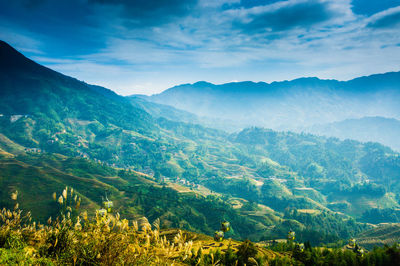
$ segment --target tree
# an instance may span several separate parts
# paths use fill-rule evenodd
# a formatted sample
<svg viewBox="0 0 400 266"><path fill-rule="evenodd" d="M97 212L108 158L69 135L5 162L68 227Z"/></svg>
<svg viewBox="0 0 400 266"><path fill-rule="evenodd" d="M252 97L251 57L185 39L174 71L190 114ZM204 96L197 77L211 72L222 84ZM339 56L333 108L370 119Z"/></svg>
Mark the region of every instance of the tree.
<svg viewBox="0 0 400 266"><path fill-rule="evenodd" d="M254 244L250 241L249 240L245 240L239 247L237 253L238 261L238 265L241 265L248 264L249 257L250 258L255 258L255 257L257 254L257 249Z"/></svg>

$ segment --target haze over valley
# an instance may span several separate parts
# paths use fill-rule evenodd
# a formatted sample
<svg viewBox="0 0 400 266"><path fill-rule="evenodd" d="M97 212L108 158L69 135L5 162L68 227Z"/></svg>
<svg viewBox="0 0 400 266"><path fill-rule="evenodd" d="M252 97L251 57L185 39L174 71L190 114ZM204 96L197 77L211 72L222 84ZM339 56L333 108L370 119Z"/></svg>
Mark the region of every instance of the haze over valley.
<svg viewBox="0 0 400 266"><path fill-rule="evenodd" d="M341 82L334 80L321 80L317 78L305 78L289 81L268 83L241 82L218 85L202 82L177 86L150 97L143 97L147 100L172 106L195 114L200 117L204 117L205 124L209 118L222 120L219 127L226 130L239 130L246 127L255 126L270 128L276 130L302 131L343 138L357 139L361 141L379 141L395 149L399 149L399 141L395 135L398 130L397 120L400 116L398 105L400 97L400 72L393 72L363 77L345 82ZM331 123L338 123L349 119L355 122L359 119L363 126L356 129L347 128L351 133L347 134L338 130L328 130ZM386 123L382 122L378 125L366 117L376 117L375 120L391 120Z"/></svg>
<svg viewBox="0 0 400 266"><path fill-rule="evenodd" d="M398 31L400 8L398 1L319 0L125 1L90 0L56 1L0 1L0 142L0 265L310 265L397 265L400 254L400 36Z"/></svg>

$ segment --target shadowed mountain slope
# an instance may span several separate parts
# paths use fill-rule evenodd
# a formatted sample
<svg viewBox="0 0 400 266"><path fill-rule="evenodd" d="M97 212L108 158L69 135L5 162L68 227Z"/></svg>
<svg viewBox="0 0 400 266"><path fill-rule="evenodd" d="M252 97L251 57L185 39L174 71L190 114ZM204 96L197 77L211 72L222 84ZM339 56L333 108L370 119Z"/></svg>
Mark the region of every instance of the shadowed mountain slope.
<svg viewBox="0 0 400 266"><path fill-rule="evenodd" d="M59 73L38 64L22 55L6 43L1 41L0 46L0 113L4 115L20 115L39 116L44 114L56 120L62 120L68 118L74 118L82 120L95 119L101 123L120 125L129 128L148 133L152 126L152 118L145 112L142 109L136 108L124 98L107 89L97 86L90 85Z"/></svg>

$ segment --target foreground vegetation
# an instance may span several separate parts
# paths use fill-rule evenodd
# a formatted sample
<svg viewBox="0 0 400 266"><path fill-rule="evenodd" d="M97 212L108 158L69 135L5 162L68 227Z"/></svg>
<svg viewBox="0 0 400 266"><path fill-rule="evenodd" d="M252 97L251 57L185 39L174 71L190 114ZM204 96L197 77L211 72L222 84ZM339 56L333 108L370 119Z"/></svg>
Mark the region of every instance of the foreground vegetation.
<svg viewBox="0 0 400 266"><path fill-rule="evenodd" d="M245 263L253 261L257 264L263 262L262 257L257 257L258 251L252 243L248 241L239 246L234 252L230 240L226 251L223 257L220 250L203 252L202 246L198 242L196 250L192 241L193 235L176 229L173 233L160 230L160 220L158 219L151 225L145 217L130 222L126 219L122 219L118 213L114 215L108 214L103 215L98 211L93 219L89 218L86 211L79 212L80 199L73 189L67 187L58 198L55 193L54 198L58 203L61 211L59 216L54 220L49 218L46 225L34 222L29 212L24 214L17 202L13 210L3 209L0 213L0 264L43 264L104 265L170 265L174 263L179 264L209 265ZM13 200L17 200L18 192L12 194Z"/></svg>
<svg viewBox="0 0 400 266"><path fill-rule="evenodd" d="M263 248L249 241L240 242L226 239L221 242L212 241L205 236L179 230L161 230L159 218L151 225L145 217L130 222L126 219L121 218L118 213L114 215L97 212L95 217L89 218L86 211L80 211L80 198L73 189L66 187L59 197L54 193L54 200L58 202L61 214L54 220L49 218L46 225L34 222L31 217L30 213L24 213L17 202L13 210L3 209L0 213L0 265L19 264L32 265L59 265L63 264L76 265L223 265L394 265L400 261L400 248L396 245L391 247L375 248L365 255L358 246L352 250L338 248L312 247L308 241L303 247L293 242L275 242L267 248ZM18 191L12 194L12 200L17 201Z"/></svg>

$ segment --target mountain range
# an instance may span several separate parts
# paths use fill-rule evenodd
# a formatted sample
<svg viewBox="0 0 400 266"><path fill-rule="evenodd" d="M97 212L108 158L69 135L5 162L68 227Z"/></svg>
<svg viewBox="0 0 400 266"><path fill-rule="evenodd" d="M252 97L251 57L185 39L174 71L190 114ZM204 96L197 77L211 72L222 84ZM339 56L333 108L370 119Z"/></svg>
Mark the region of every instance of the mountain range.
<svg viewBox="0 0 400 266"><path fill-rule="evenodd" d="M373 213L381 210L381 219L389 218L396 222L396 217L388 216L387 211L400 207L399 200L400 157L398 153L378 143L343 140L303 133L283 132L253 126L233 133L201 125L203 118L167 105L148 101L161 99L161 95L152 97L122 97L105 88L94 86L56 72L30 60L4 42L0 43L0 204L10 206L9 195L16 190L20 191L21 206L31 210L34 217L42 221L58 212L51 195L66 186L73 187L82 199L82 206L92 217L100 206L105 193L114 202L119 213L130 220L145 216L152 220L160 219L162 227L175 227L208 234L212 234L222 220L229 220L232 225L231 237L239 239L265 240L284 238L289 229L297 230L299 240L309 240L314 244L334 242L357 234L371 226L367 223L377 222ZM245 100L263 95L265 86L269 88L266 93L279 98L280 92L290 99L290 93L304 85L324 83L328 92L341 82L303 79L294 81L299 87L289 88L290 82L269 85L250 83L254 88L244 93L240 84L231 84L235 89L223 101L222 107L211 106L215 112L230 112L232 101L251 107ZM397 91L388 85L397 80L398 72L352 81L351 84L370 85L364 92L366 101L372 101L371 95L384 96L392 92L391 105L383 108L386 116L395 106ZM207 96L224 94L225 87L202 82L167 90L164 95L176 100L187 91L187 102L195 95L190 90L194 86L200 102L201 90ZM350 92L342 88L336 95L355 95L351 99L355 101L361 92L356 90ZM215 115L207 120L210 124L225 120L224 116ZM378 80L382 81L382 91L375 92ZM362 110L360 101L353 111ZM215 105L220 98L213 96ZM275 105L283 109L282 102ZM199 110L206 108L199 103Z"/></svg>
<svg viewBox="0 0 400 266"><path fill-rule="evenodd" d="M302 78L290 81L266 83L262 82L237 82L218 85L202 81L192 84L185 84L173 87L160 93L144 98L149 101L167 105L195 114L203 119L204 125L211 125L206 120L215 119L225 121L217 124L220 130L236 131L251 126L257 126L269 128L276 130L288 130L298 132L327 133L323 135L341 137L349 137L336 131L328 132L317 125L336 123L346 120L356 121L365 117L380 117L390 119L400 119L400 71L357 78L349 81L323 80L316 78ZM364 133L351 135L350 137L361 141L380 141L385 138L384 144L396 148L400 147L398 140L385 134L393 129L386 128L387 123L379 123L382 127L374 129L366 126L367 119L357 122L365 124L363 130L376 132L387 137L376 137L377 134L373 134L368 138L360 136ZM350 132L355 132L356 128Z"/></svg>
<svg viewBox="0 0 400 266"><path fill-rule="evenodd" d="M338 122L323 124L317 124L307 128L304 128L303 131L319 135L334 137L337 137L341 139L355 139L364 142L378 142L390 147L396 151L400 151L400 141L398 137L400 132L400 121L394 118L374 117L365 117L357 119L348 119Z"/></svg>

